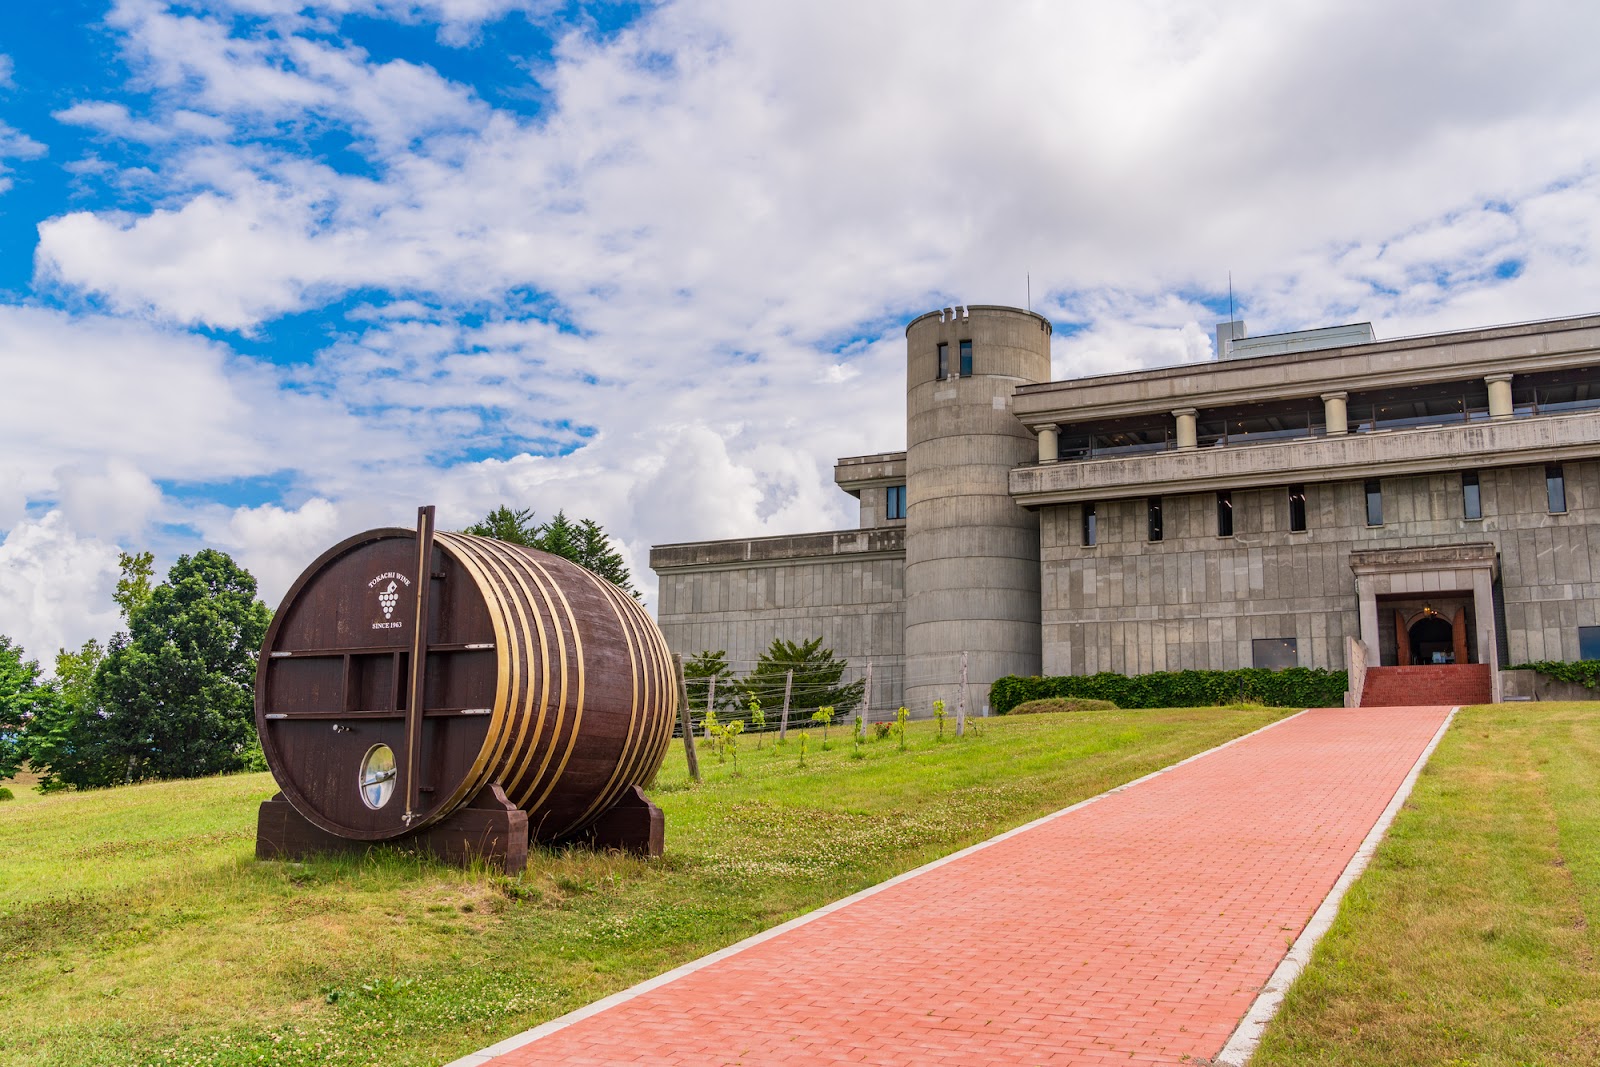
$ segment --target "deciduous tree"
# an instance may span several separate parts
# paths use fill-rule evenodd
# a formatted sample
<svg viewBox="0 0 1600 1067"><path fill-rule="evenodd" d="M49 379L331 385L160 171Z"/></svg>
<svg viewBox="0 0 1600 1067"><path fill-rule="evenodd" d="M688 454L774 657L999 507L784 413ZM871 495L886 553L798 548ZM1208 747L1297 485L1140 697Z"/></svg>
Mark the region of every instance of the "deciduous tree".
<svg viewBox="0 0 1600 1067"><path fill-rule="evenodd" d="M223 552L210 549L177 559L166 579L131 617L128 632L116 634L96 676L96 689L104 707L107 754L122 763L124 780L192 777L239 769L254 738L253 689L257 653L272 616L256 596L256 580Z"/></svg>
<svg viewBox="0 0 1600 1067"><path fill-rule="evenodd" d="M29 765L39 775L41 787L47 790L69 786L84 788L112 785L122 781L126 762L108 750L109 738L95 686L95 675L106 651L98 641L91 639L76 652L58 650L53 698L39 708L26 733L26 747Z"/></svg>
<svg viewBox="0 0 1600 1067"><path fill-rule="evenodd" d="M37 660L24 659L24 648L5 635L0 634L0 780L14 776L26 757L25 732L42 704L48 702L51 695L49 686L40 683L40 669Z"/></svg>
<svg viewBox="0 0 1600 1067"><path fill-rule="evenodd" d="M144 551L136 553L119 552L119 565L121 573L113 594L113 600L118 605L125 622L131 621L134 614L148 602L153 588L153 553Z"/></svg>

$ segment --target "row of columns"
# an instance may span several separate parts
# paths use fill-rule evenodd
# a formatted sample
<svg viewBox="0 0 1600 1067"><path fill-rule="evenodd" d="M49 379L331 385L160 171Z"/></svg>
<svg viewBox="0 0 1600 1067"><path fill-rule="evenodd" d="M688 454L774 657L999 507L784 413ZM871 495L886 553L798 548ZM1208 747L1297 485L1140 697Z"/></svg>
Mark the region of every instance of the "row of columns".
<svg viewBox="0 0 1600 1067"><path fill-rule="evenodd" d="M1510 419L1513 414L1511 374L1497 374L1485 377L1488 388L1489 414L1491 419ZM1325 431L1328 436L1340 436L1348 434L1347 392L1331 392L1320 395L1325 407ZM1176 421L1176 448L1180 451L1194 450L1197 446L1197 408L1179 408L1171 412ZM1059 457L1059 434L1057 426L1044 426L1038 430L1039 462L1055 462Z"/></svg>

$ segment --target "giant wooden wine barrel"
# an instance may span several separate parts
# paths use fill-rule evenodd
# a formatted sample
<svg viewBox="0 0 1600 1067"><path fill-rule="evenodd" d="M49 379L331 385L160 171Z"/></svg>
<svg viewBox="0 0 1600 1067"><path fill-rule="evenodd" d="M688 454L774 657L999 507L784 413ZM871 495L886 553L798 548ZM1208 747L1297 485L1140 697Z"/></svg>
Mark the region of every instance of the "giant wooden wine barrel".
<svg viewBox="0 0 1600 1067"><path fill-rule="evenodd" d="M579 833L655 774L670 740L678 703L670 655L658 627L635 600L617 587L561 557L490 539L432 530L430 508L415 531L391 527L358 534L329 549L302 574L286 595L268 631L257 672L256 720L267 762L294 811L325 833L356 843L395 839L438 823L496 785L523 812L534 840L555 841Z"/></svg>

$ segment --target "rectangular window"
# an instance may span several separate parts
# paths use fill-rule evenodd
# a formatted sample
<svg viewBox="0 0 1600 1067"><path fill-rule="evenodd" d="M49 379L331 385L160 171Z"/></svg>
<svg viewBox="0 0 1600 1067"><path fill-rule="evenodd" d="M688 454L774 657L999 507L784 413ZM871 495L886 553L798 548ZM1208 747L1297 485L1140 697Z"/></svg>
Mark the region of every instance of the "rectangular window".
<svg viewBox="0 0 1600 1067"><path fill-rule="evenodd" d="M971 377L973 373L973 362L972 341L963 339L959 344L959 373L961 377Z"/></svg>
<svg viewBox="0 0 1600 1067"><path fill-rule="evenodd" d="M1252 640L1252 667L1273 670L1298 667L1297 638L1268 638Z"/></svg>
<svg viewBox="0 0 1600 1067"><path fill-rule="evenodd" d="M886 518L892 520L906 518L906 487L902 485L886 487Z"/></svg>
<svg viewBox="0 0 1600 1067"><path fill-rule="evenodd" d="M1579 644L1579 660L1600 660L1600 626L1578 626Z"/></svg>
<svg viewBox="0 0 1600 1067"><path fill-rule="evenodd" d="M1383 526L1383 514L1381 484L1381 480L1367 480L1364 485L1366 504L1366 522L1368 526Z"/></svg>
<svg viewBox="0 0 1600 1067"><path fill-rule="evenodd" d="M1163 539L1162 500L1159 496L1147 498L1148 541L1158 542Z"/></svg>
<svg viewBox="0 0 1600 1067"><path fill-rule="evenodd" d="M1464 518L1474 520L1482 518L1481 503L1481 493L1477 471L1464 471L1461 476L1463 507Z"/></svg>
<svg viewBox="0 0 1600 1067"><path fill-rule="evenodd" d="M1229 537L1234 535L1234 519L1232 502L1230 490L1223 490L1216 493L1217 525L1217 536L1222 537Z"/></svg>
<svg viewBox="0 0 1600 1067"><path fill-rule="evenodd" d="M1551 465L1546 467L1546 473L1548 504L1550 514L1560 514L1567 512L1567 504L1564 479L1564 472L1561 465Z"/></svg>
<svg viewBox="0 0 1600 1067"><path fill-rule="evenodd" d="M949 376L949 364L948 343L940 343L937 345L938 365L938 372L937 376L939 380L946 380Z"/></svg>
<svg viewBox="0 0 1600 1067"><path fill-rule="evenodd" d="M1087 546L1094 546L1097 542L1097 517L1096 504L1092 503L1082 504L1082 545Z"/></svg>
<svg viewBox="0 0 1600 1067"><path fill-rule="evenodd" d="M1289 513L1289 529L1294 532L1304 532L1307 528L1306 501L1305 489L1303 485L1294 485L1289 487L1288 495Z"/></svg>

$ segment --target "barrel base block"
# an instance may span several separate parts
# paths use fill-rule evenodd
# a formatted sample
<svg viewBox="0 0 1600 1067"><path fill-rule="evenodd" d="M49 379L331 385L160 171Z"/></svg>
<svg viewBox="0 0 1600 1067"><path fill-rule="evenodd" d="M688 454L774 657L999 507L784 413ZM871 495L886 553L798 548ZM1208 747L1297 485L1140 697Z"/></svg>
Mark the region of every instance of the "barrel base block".
<svg viewBox="0 0 1600 1067"><path fill-rule="evenodd" d="M445 819L418 832L383 842L350 840L324 831L301 816L280 793L263 803L258 812L257 859L303 859L318 855L364 853L379 843L418 850L455 865L466 866L480 860L514 875L526 867L529 841L527 813L509 802L499 784L491 784Z"/></svg>
<svg viewBox="0 0 1600 1067"><path fill-rule="evenodd" d="M664 851L664 813L646 797L638 785L629 788L615 804L604 812L593 825L573 837L571 842L602 850L616 850L651 858L659 857Z"/></svg>

